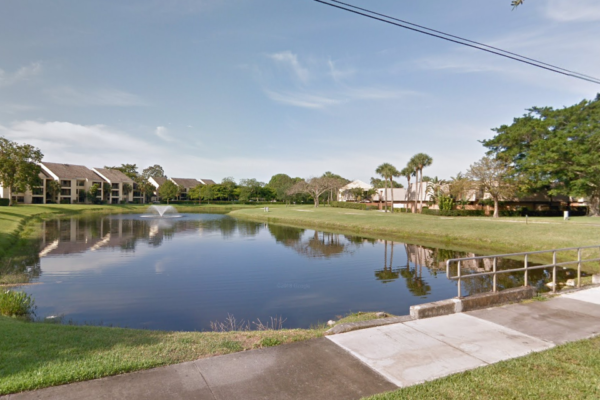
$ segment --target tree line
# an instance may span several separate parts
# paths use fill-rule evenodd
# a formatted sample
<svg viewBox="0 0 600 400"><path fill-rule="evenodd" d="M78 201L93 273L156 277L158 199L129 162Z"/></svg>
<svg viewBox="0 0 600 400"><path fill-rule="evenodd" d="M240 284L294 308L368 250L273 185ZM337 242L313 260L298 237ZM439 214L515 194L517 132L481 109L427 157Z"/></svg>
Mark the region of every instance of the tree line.
<svg viewBox="0 0 600 400"><path fill-rule="evenodd" d="M487 193L494 205L494 217L499 216L499 201L517 196L544 192L551 196L562 195L587 198L590 215L600 216L600 94L593 100L584 100L575 105L556 109L549 107L532 107L522 116L514 119L512 123L494 129L495 137L481 141L488 154L470 166L466 173L459 173L448 180L427 177L422 173L434 160L425 153L417 153L400 171L390 163L383 163L376 168L377 177L371 178L371 184L376 188L383 188L387 212L389 191L394 203L392 188L402 187L395 178L407 178L409 190L413 179L415 196L412 200L415 212L422 212L425 192L443 209L468 202L474 191ZM276 173L267 184L250 178L237 181L229 177L214 185L201 185L189 191L188 196L191 200L254 201L260 200L304 203L312 201L316 207L323 202L334 200L340 188L349 183L347 179L329 171L321 176L304 179ZM40 150L28 144L18 144L0 136L0 183L12 194L40 185L39 164L44 156ZM135 182L136 189L149 198L157 189L147 181L151 177L165 177L165 170L159 165L153 165L139 172L136 164L124 164L108 168L120 170ZM181 189L168 180L158 192L164 199L171 200L181 196ZM357 200L369 198L375 191L351 189ZM48 185L48 191L61 191L57 181ZM91 187L89 195L95 199L101 187ZM124 191L132 191L132 187L124 187ZM102 190L110 190L107 184Z"/></svg>

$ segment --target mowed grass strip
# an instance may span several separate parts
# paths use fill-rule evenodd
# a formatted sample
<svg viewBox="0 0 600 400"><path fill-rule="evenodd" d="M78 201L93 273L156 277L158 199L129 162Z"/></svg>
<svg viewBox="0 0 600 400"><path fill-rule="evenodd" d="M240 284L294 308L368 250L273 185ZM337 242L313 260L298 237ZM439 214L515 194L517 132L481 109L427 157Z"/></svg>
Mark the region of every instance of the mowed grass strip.
<svg viewBox="0 0 600 400"><path fill-rule="evenodd" d="M86 326L73 326L56 324L24 322L13 318L0 317L0 330L2 337L0 344L0 395L92 379L208 357L321 337L323 329L229 332L170 332Z"/></svg>
<svg viewBox="0 0 600 400"><path fill-rule="evenodd" d="M589 339L564 345L542 352L480 368L422 384L379 395L368 397L368 400L433 399L439 400L462 399L496 400L533 399L558 400L573 399L600 399L600 337Z"/></svg>
<svg viewBox="0 0 600 400"><path fill-rule="evenodd" d="M283 224L314 229L323 229L374 237L400 240L408 243L429 245L456 250L493 254L543 250L581 246L600 245L600 219L585 217L577 217L565 222L562 218L529 218L527 224L525 218L496 219L485 217L443 217L427 215L398 213L387 214L376 211L349 210L340 208L322 207L305 207L276 208L267 213L261 210L251 209L234 211L229 214L239 218ZM599 257L599 252L595 251L595 257Z"/></svg>

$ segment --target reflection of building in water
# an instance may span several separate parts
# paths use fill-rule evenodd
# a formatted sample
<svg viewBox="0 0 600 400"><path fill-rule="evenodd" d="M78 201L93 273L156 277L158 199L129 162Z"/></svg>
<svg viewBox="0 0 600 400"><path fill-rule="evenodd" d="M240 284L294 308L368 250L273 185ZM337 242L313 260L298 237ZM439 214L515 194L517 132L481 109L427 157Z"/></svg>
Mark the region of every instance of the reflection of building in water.
<svg viewBox="0 0 600 400"><path fill-rule="evenodd" d="M419 267L435 267L437 263L436 262L435 255L433 249L421 246L415 245L405 244L405 248L408 262L409 262ZM445 268L445 266L442 267Z"/></svg>
<svg viewBox="0 0 600 400"><path fill-rule="evenodd" d="M101 220L90 220L79 218L73 218L66 220L56 220L46 221L42 223L43 236L42 235L40 257L80 253L99 250L103 248L113 248L117 247L125 249L129 247L127 243L134 239L135 233L135 225L133 220L110 218L105 218Z"/></svg>
<svg viewBox="0 0 600 400"><path fill-rule="evenodd" d="M42 222L43 233L39 255L41 257L81 253L88 251L117 248L123 251L135 251L136 243L141 240L151 246L158 247L166 240L173 238L176 233L191 232L200 232L200 234L208 234L212 232L220 232L225 238L237 232L242 236L254 236L262 229L262 225L250 222L238 222L232 218L221 218L212 220L160 219L123 218L111 217L95 218L74 218Z"/></svg>

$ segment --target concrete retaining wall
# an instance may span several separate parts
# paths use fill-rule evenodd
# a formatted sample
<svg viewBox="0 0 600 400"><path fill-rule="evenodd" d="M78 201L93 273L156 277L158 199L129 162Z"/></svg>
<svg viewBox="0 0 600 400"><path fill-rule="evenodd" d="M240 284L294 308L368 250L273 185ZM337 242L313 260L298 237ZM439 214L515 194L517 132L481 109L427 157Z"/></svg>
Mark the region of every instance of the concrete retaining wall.
<svg viewBox="0 0 600 400"><path fill-rule="evenodd" d="M414 319L421 319L479 309L487 308L503 304L515 302L533 298L537 293L536 289L530 286L522 287L504 290L499 292L478 294L458 299L458 298L447 300L423 304L410 307L410 316Z"/></svg>

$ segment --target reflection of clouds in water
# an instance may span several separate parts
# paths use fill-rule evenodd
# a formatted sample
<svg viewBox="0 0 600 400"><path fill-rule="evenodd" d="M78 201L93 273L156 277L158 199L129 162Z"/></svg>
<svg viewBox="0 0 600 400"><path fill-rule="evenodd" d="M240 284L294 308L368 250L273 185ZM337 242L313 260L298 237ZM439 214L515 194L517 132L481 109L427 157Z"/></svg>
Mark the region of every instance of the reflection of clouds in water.
<svg viewBox="0 0 600 400"><path fill-rule="evenodd" d="M155 267L154 267L156 274L161 274L165 272L167 266L168 260L166 259L161 259L155 263Z"/></svg>
<svg viewBox="0 0 600 400"><path fill-rule="evenodd" d="M175 226L176 223L175 220L166 218L168 219L152 219L149 224L150 230L171 229Z"/></svg>

